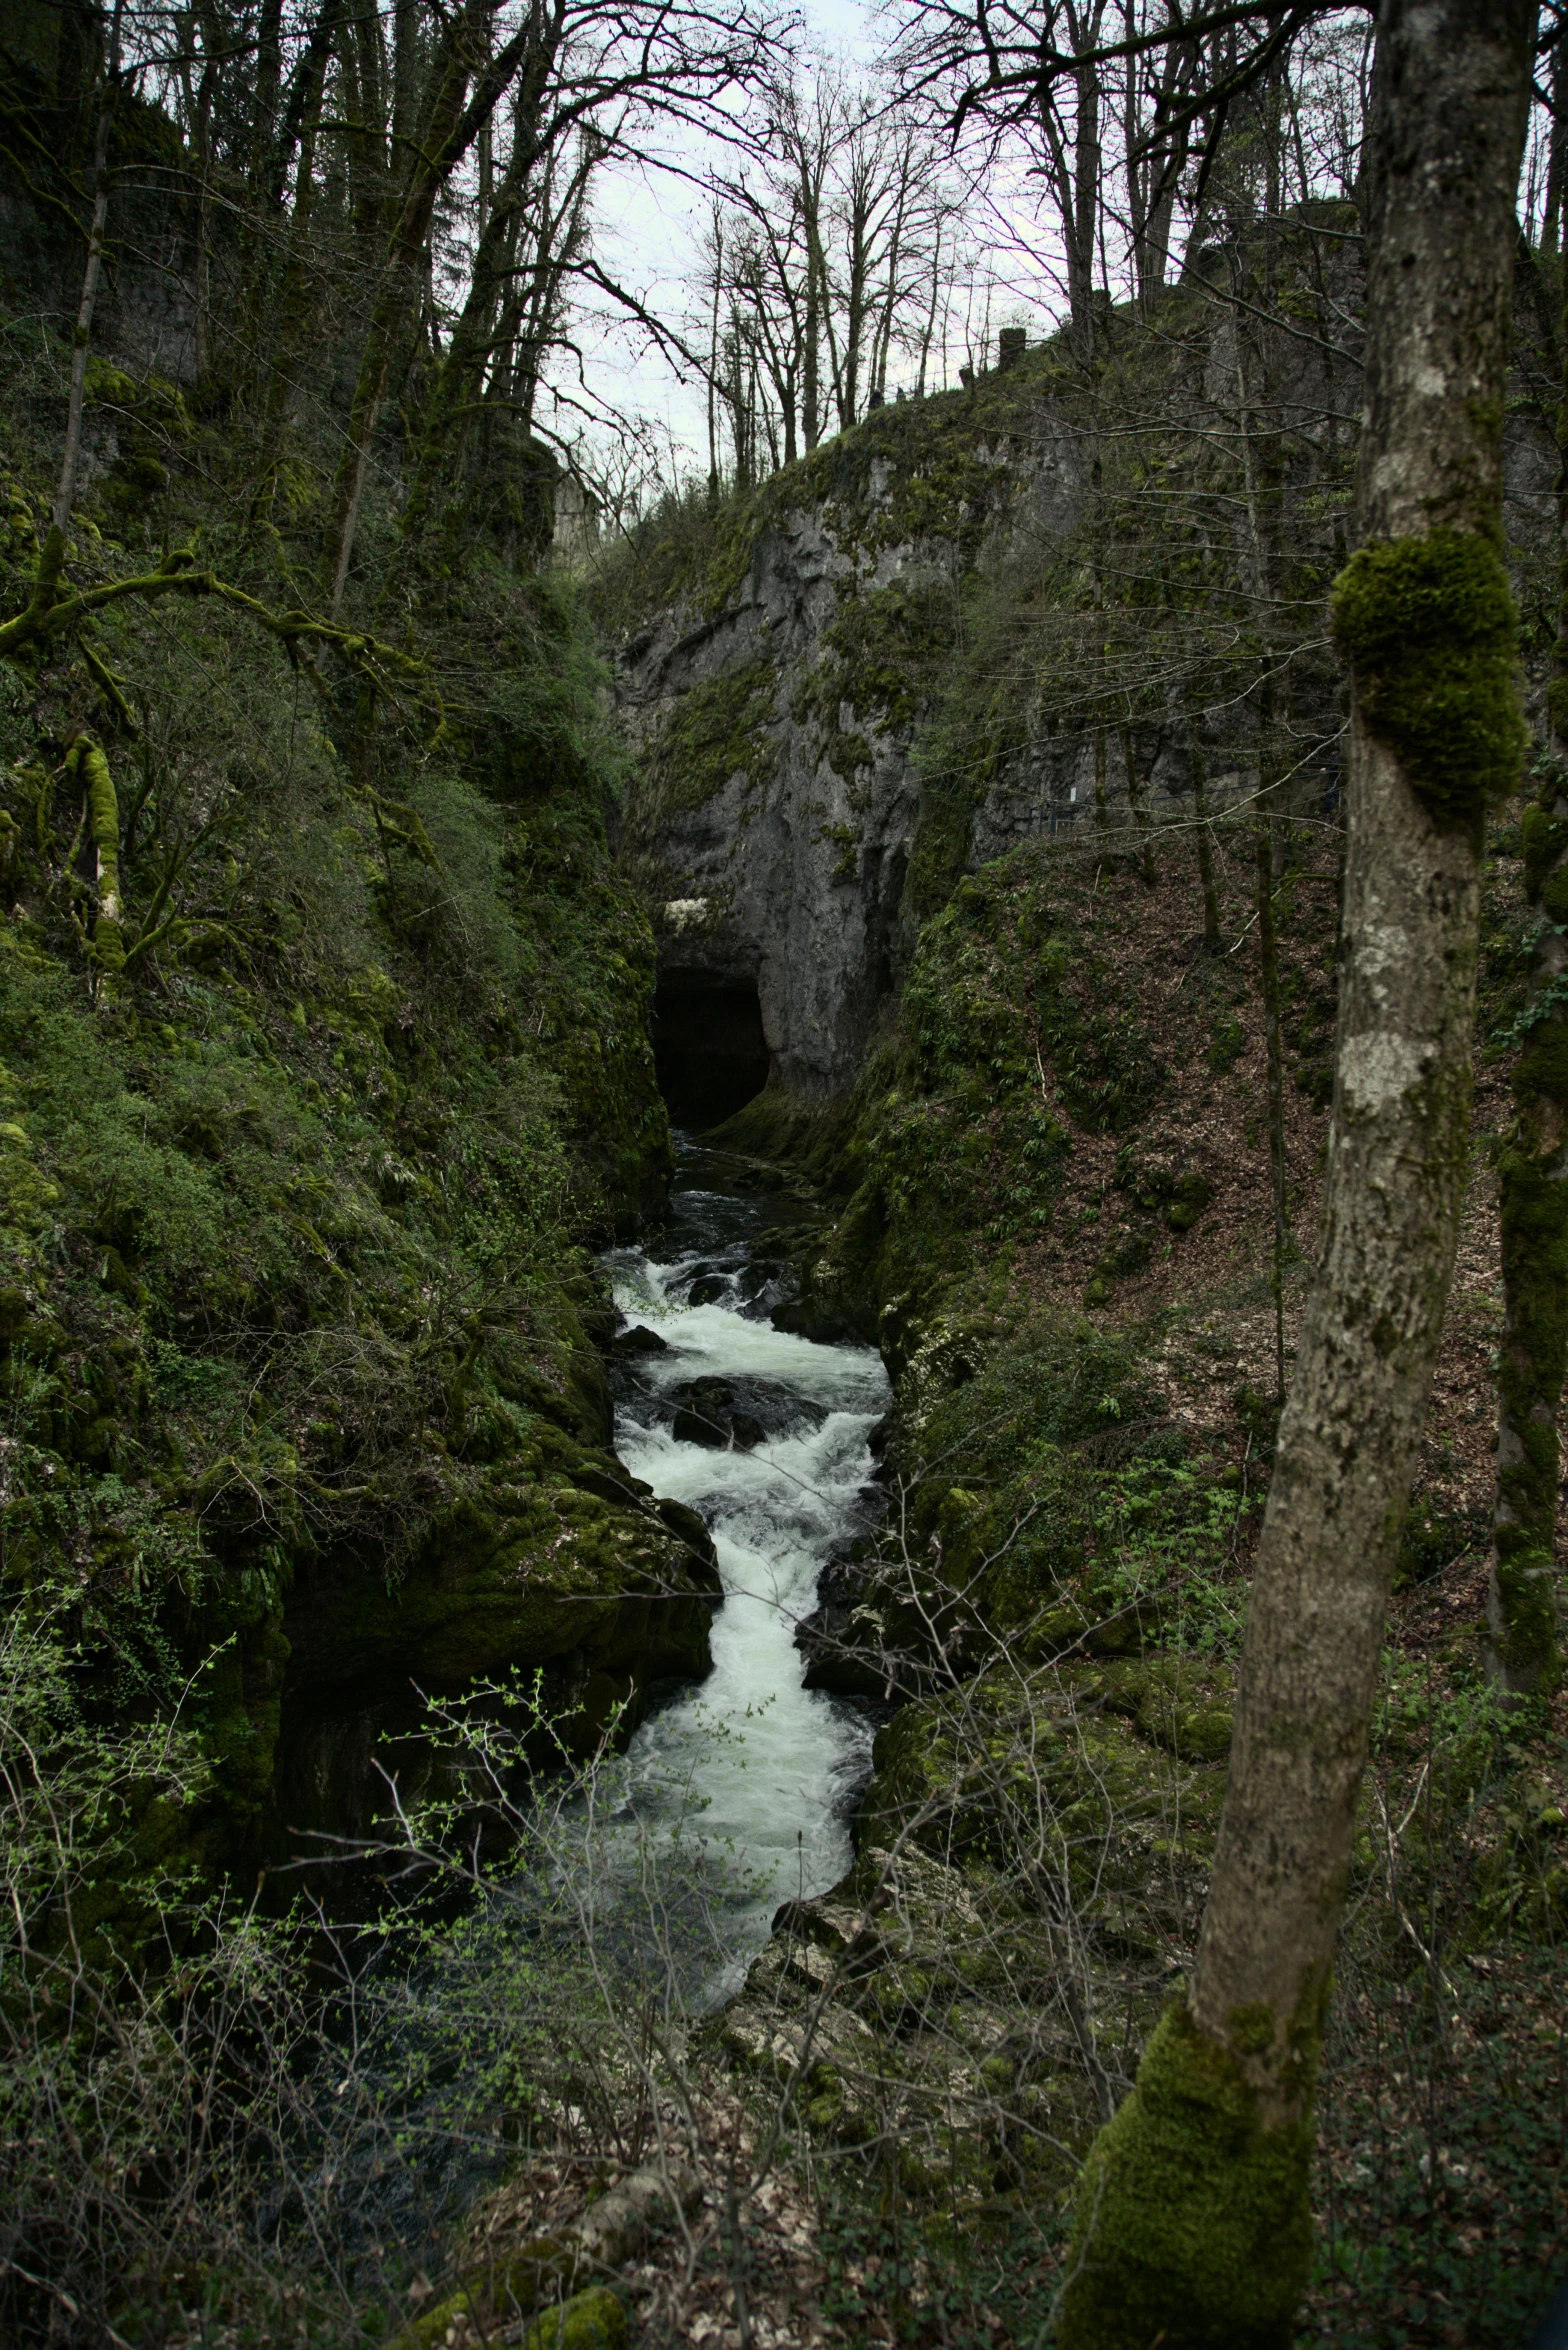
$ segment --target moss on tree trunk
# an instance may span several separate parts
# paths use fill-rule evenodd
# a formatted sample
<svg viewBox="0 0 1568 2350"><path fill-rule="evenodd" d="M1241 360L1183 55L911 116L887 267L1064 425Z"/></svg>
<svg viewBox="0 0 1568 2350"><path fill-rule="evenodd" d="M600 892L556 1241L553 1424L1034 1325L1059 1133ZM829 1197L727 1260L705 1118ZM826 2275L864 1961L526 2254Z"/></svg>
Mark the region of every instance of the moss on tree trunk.
<svg viewBox="0 0 1568 2350"><path fill-rule="evenodd" d="M98 967L100 997L107 998L119 990L126 960L119 875L119 813L117 795L109 763L101 746L90 735L79 736L68 757L68 770L79 778L84 792L86 832L94 853L98 906L92 934L92 952Z"/></svg>
<svg viewBox="0 0 1568 2350"><path fill-rule="evenodd" d="M1252 1592L1227 1790L1191 1992L1150 2041L1134 2093L1098 2138L1080 2188L1074 2257L1058 2328L1063 2350L1279 2350L1309 2269L1309 2167L1319 2035L1351 1856L1390 1588L1449 1286L1466 1179L1482 818L1488 797L1513 782L1524 737L1514 676L1513 608L1500 555L1501 443L1517 174L1528 107L1535 8L1524 0L1392 0L1379 11L1369 142L1371 221L1365 430L1359 483L1363 545L1335 588L1336 630L1354 668L1339 1043L1320 1264L1281 1430Z"/></svg>

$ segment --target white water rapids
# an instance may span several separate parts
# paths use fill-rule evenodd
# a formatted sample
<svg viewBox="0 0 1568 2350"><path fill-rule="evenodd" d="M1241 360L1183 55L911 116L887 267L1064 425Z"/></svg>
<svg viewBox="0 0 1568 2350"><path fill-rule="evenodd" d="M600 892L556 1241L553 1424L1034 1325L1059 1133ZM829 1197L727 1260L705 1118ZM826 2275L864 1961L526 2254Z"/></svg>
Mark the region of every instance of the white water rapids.
<svg viewBox="0 0 1568 2350"><path fill-rule="evenodd" d="M628 1790L635 1811L697 1842L728 1883L722 1940L730 1954L706 1994L720 1997L741 1979L781 1899L826 1891L851 1863L847 1802L868 1768L871 1726L851 1704L804 1688L795 1625L814 1608L820 1569L865 1519L873 1461L867 1438L888 1404L888 1379L874 1350L818 1343L774 1330L767 1315L777 1295L753 1252L766 1206L720 1193L680 1191L659 1253L624 1247L605 1258L622 1314L664 1340L667 1350L634 1357L621 1377L614 1446L627 1468L659 1494L698 1509L713 1534L725 1595L712 1629L712 1675L653 1714L636 1733L627 1756ZM751 1449L677 1439L672 1424L689 1382L717 1379L729 1383L722 1421L744 1414Z"/></svg>

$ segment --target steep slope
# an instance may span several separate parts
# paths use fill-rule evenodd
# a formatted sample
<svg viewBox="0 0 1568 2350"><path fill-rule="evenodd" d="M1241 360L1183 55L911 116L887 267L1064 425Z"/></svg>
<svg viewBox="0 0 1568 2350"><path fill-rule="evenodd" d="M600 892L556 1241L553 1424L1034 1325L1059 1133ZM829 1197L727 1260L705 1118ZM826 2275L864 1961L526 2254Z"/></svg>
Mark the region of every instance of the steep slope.
<svg viewBox="0 0 1568 2350"><path fill-rule="evenodd" d="M1338 682L1324 621L1327 587L1342 552L1352 452L1334 411L1354 394L1349 365L1304 352L1300 338L1260 324L1243 356L1235 311L1191 284L1169 297L1154 333L1118 314L1090 376L1059 343L1015 355L959 391L887 406L745 496L667 503L605 567L597 603L619 644L619 703L640 745L620 853L648 896L659 938L662 1012L677 1029L714 1028L752 992L775 1085L799 1102L841 1099L855 1080L881 1008L908 975L917 934L963 876L1027 841L1094 834L1122 854L1166 827L1216 817L1265 789L1278 817L1332 812L1338 788ZM1305 305L1323 301L1304 219L1282 257ZM1518 427L1520 492L1544 485L1549 458L1530 419ZM1259 457L1246 456L1235 389L1245 355ZM1353 263L1339 261L1333 293L1354 300Z"/></svg>
<svg viewBox="0 0 1568 2350"><path fill-rule="evenodd" d="M654 949L638 899L610 864L605 819L618 775L589 634L569 597L483 546L439 591L439 669L412 655L378 726L306 654L293 657L242 608L200 595L113 604L81 647L47 643L0 670L0 1006L6 1603L52 1625L105 1718L173 1718L200 1729L215 1776L205 1808L179 1831L209 1858L258 1848L273 1813L281 1722L293 1772L283 1814L338 1826L340 1723L511 1667L549 1666L560 1701L597 1719L651 1673L703 1669L715 1578L700 1527L635 1493L611 1456L600 1342L613 1324L584 1247L660 1203L672 1162L646 1031ZM157 562L160 542L187 543L263 599L275 558L226 501L224 422L194 417L176 383L95 360L88 417L96 477L76 524L72 574L85 586ZM57 408L32 327L4 341L6 543L0 550L0 605L23 605L44 522ZM159 487L148 488L144 438L158 447Z"/></svg>

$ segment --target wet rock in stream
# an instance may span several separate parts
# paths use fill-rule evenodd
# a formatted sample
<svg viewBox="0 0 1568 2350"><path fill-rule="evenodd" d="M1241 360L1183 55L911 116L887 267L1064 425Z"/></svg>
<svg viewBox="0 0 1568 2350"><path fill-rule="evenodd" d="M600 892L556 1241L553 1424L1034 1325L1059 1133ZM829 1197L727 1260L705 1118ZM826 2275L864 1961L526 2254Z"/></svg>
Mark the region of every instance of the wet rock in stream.
<svg viewBox="0 0 1568 2350"><path fill-rule="evenodd" d="M725 1447L730 1441L728 1413L732 1400L732 1389L728 1380L712 1378L683 1382L670 1391L677 1405L673 1426L674 1440L714 1448Z"/></svg>
<svg viewBox="0 0 1568 2350"><path fill-rule="evenodd" d="M667 1354L670 1350L666 1340L644 1325L634 1324L614 1337L609 1350L613 1357L623 1359Z"/></svg>

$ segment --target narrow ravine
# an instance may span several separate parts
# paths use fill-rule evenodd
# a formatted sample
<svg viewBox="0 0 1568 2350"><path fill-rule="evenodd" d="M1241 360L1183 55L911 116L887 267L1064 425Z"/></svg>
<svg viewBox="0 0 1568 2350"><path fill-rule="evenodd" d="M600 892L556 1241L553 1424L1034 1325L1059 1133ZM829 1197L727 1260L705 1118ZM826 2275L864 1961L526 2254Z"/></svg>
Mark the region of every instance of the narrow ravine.
<svg viewBox="0 0 1568 2350"><path fill-rule="evenodd" d="M849 1807L869 1764L872 1723L850 1703L804 1687L794 1628L813 1607L823 1564L875 1511L870 1434L888 1405L888 1380L878 1354L863 1347L821 1344L774 1329L769 1316L779 1294L761 1236L778 1215L777 1203L701 1187L710 1163L689 1153L668 1226L645 1247L624 1247L606 1258L617 1304L635 1336L622 1341L615 1442L620 1459L659 1495L697 1508L712 1531L726 1595L712 1630L713 1673L654 1712L635 1734L628 1756L630 1798L640 1816L700 1840L726 1890L718 1937L724 1955L703 1987L708 2000L738 1985L781 1899L824 1892L850 1863Z"/></svg>

